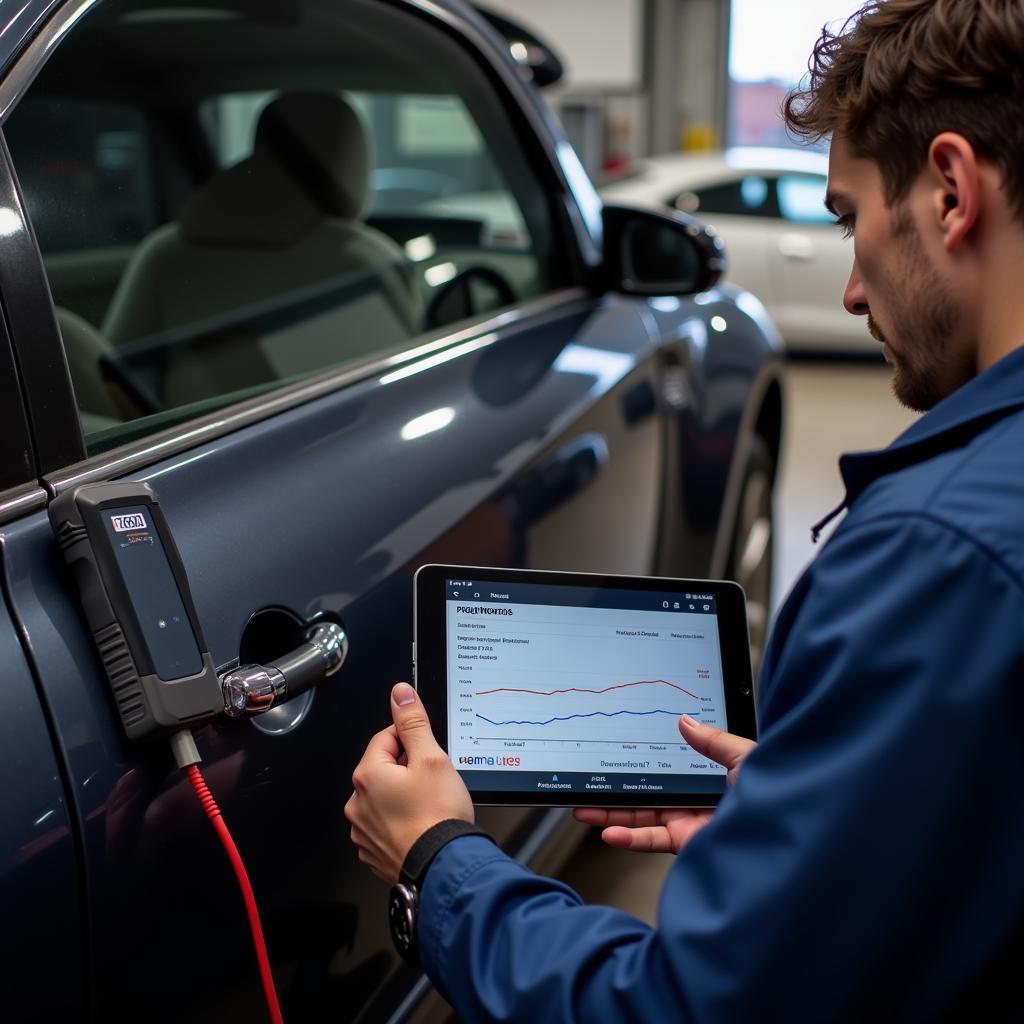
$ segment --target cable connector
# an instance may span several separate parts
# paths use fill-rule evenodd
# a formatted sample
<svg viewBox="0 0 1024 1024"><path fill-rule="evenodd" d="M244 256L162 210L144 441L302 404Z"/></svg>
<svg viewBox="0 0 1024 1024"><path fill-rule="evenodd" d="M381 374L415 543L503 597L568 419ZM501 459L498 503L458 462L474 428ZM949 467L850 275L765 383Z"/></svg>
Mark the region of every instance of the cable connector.
<svg viewBox="0 0 1024 1024"><path fill-rule="evenodd" d="M199 764L202 760L197 748L194 738L190 730L181 730L171 735L170 743L178 769L185 769L192 765Z"/></svg>

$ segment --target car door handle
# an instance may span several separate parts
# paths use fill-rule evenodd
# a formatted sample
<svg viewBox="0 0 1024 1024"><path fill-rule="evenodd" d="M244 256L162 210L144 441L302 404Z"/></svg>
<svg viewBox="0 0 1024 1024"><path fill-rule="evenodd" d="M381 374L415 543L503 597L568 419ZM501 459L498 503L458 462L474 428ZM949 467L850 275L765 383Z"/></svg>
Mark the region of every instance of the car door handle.
<svg viewBox="0 0 1024 1024"><path fill-rule="evenodd" d="M230 718L260 714L297 696L336 673L347 657L349 642L345 630L335 622L316 623L307 630L302 644L289 653L264 665L247 664L220 674L219 678L224 699L224 711Z"/></svg>
<svg viewBox="0 0 1024 1024"><path fill-rule="evenodd" d="M788 259L796 261L812 261L815 256L815 247L813 241L805 235L791 233L782 235L778 242L778 248L781 255Z"/></svg>

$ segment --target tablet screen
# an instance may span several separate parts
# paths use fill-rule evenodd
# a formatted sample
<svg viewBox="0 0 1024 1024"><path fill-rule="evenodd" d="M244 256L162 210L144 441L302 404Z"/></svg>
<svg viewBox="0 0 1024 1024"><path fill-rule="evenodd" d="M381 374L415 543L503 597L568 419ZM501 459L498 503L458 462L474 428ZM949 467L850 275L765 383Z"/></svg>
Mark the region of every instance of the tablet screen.
<svg viewBox="0 0 1024 1024"><path fill-rule="evenodd" d="M447 750L471 791L559 794L570 804L581 794L633 796L638 804L679 793L719 795L725 790L725 769L683 744L677 725L680 714L727 730L718 601L714 590L631 589L611 586L557 585L445 575L444 586L447 692Z"/></svg>

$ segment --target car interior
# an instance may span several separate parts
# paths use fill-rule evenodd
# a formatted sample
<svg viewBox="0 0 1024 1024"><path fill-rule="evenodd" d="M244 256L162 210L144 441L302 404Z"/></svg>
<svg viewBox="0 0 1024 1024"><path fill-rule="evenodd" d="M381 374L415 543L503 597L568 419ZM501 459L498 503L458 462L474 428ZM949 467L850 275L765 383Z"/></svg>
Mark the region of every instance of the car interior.
<svg viewBox="0 0 1024 1024"><path fill-rule="evenodd" d="M179 7L116 0L89 14L55 53L5 124L5 136L44 259L89 448L95 451L292 380L408 348L409 338L528 299L558 283L562 271L552 249L551 212L492 90L480 87L481 71L439 31L355 0L337 4L218 1Z"/></svg>

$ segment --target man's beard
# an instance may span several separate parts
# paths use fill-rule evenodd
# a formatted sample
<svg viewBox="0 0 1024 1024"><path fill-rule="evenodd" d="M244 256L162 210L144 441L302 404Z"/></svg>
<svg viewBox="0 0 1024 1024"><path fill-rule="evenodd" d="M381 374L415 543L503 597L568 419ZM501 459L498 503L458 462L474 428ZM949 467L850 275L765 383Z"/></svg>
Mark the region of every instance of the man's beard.
<svg viewBox="0 0 1024 1024"><path fill-rule="evenodd" d="M900 260L898 271L904 286L898 290L888 283L885 307L892 330L887 339L872 316L868 315L868 331L879 342L896 339L897 348L890 347L894 364L893 390L898 402L915 411L927 411L967 380L973 374L970 366L958 367L955 334L959 319L957 308L927 256L919 235L908 212L900 211L894 216L893 235Z"/></svg>

